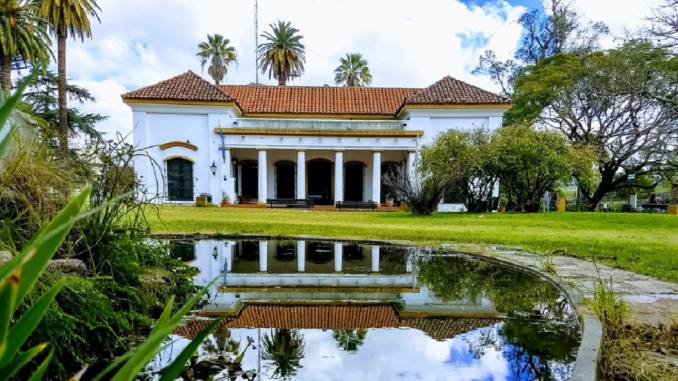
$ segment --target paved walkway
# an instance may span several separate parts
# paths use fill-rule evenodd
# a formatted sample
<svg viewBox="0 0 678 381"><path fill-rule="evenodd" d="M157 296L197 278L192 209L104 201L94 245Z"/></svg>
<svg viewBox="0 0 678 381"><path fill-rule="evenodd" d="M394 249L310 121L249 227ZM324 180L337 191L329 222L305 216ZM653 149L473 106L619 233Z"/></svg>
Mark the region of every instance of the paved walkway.
<svg viewBox="0 0 678 381"><path fill-rule="evenodd" d="M653 325L664 324L669 324L673 321L678 321L678 284L615 268L572 257L560 256L551 256L557 274L547 274L557 280L568 289L577 291L578 295L573 295L575 303L580 303L582 298L591 298L595 282L602 278L608 283L611 279L613 289L618 293L629 303L632 313L632 318L639 322ZM490 251L491 256L544 272L544 264L545 256L497 247Z"/></svg>

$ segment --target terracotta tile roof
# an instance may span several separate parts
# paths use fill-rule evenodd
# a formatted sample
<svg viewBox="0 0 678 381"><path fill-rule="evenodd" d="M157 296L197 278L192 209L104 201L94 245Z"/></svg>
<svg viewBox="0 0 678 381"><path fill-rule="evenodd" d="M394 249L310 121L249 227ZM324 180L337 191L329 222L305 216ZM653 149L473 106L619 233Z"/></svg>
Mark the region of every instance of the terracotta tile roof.
<svg viewBox="0 0 678 381"><path fill-rule="evenodd" d="M408 88L351 87L274 86L258 85L223 85L219 87L223 92L235 98L245 114L273 113L278 114L345 114L368 115L381 115L394 116L408 96L416 93L420 89Z"/></svg>
<svg viewBox="0 0 678 381"><path fill-rule="evenodd" d="M222 92L216 87L198 75L189 70L189 71L166 80L123 94L122 97L125 100L162 100L185 101L212 102L229 102L235 100Z"/></svg>
<svg viewBox="0 0 678 381"><path fill-rule="evenodd" d="M244 307L236 318L226 324L230 328L255 328L259 327L274 328L306 328L329 329L347 329L389 327L398 327L399 320L396 312L391 305L267 305L249 304Z"/></svg>
<svg viewBox="0 0 678 381"><path fill-rule="evenodd" d="M471 104L510 104L508 99L456 79L450 76L444 78L408 97L405 102L407 104L462 104L466 105Z"/></svg>
<svg viewBox="0 0 678 381"><path fill-rule="evenodd" d="M391 328L408 327L420 330L435 340L445 340L478 328L490 326L496 323L497 319L479 318L416 318L400 319L395 309L390 305L262 305L252 304L244 307L236 317L224 322L224 326L228 328L289 328L312 329L348 329ZM191 339L196 336L212 319L190 319L175 330L175 334Z"/></svg>
<svg viewBox="0 0 678 381"><path fill-rule="evenodd" d="M293 86L243 85L225 85L215 86L190 70L182 74L160 82L122 95L124 101L137 100L155 100L209 102L224 102L235 101L245 115L250 114L304 114L345 115L395 117L402 107L408 105L433 104L459 104L463 105L480 104L510 104L508 99L447 76L426 88L368 87Z"/></svg>

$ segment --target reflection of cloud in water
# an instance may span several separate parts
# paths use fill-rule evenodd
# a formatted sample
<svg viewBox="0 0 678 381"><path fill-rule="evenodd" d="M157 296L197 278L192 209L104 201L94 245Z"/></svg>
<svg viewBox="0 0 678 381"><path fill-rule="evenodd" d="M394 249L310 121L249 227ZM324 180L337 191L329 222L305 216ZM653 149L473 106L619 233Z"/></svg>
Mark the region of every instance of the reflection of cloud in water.
<svg viewBox="0 0 678 381"><path fill-rule="evenodd" d="M489 348L477 359L469 351L469 336L479 335L480 331L474 331L447 341L437 341L433 340L420 331L412 329L377 329L369 330L364 344L354 353L348 353L338 348L332 336L332 331L312 330L303 330L305 341L305 358L300 362L303 366L294 378L296 380L388 380L396 379L415 380L497 380L506 379L508 372L508 365L502 354L493 348ZM256 329L233 329L235 339L243 340L247 335L257 337ZM252 351L245 356L243 369L257 368L256 352ZM271 371L262 365L263 380L267 379Z"/></svg>

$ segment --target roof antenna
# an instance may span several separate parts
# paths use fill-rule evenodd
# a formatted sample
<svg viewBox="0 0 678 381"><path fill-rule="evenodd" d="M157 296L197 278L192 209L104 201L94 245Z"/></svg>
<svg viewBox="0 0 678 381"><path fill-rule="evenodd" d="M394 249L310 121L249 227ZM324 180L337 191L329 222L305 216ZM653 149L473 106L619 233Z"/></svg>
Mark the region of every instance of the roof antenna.
<svg viewBox="0 0 678 381"><path fill-rule="evenodd" d="M258 0L254 0L254 13L255 45L255 83L259 85L258 66L257 68L258 62Z"/></svg>

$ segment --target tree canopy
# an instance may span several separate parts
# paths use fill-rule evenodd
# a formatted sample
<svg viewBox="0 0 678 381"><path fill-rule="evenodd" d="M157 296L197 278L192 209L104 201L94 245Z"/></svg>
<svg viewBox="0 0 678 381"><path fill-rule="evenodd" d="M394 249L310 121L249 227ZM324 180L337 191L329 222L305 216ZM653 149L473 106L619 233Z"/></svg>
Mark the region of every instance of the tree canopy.
<svg viewBox="0 0 678 381"><path fill-rule="evenodd" d="M284 86L289 79L300 76L304 72L305 56L305 47L301 41L303 37L296 28L292 27L291 22L279 21L275 24L271 23L269 26L272 30L264 32L261 36L265 41L258 46L258 66L262 73L268 72L269 78L273 77L277 79L280 86Z"/></svg>

